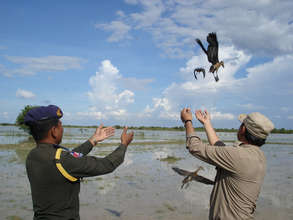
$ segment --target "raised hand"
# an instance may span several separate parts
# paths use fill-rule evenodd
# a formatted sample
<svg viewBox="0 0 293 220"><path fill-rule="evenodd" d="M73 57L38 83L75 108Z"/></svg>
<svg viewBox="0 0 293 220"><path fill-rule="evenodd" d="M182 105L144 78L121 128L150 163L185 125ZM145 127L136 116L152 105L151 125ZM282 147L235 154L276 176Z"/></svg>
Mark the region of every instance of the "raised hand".
<svg viewBox="0 0 293 220"><path fill-rule="evenodd" d="M195 115L196 117L203 125L210 122L210 115L206 109L203 113L201 110L196 110Z"/></svg>
<svg viewBox="0 0 293 220"><path fill-rule="evenodd" d="M103 128L103 124L100 124L100 125L96 130L94 134L89 140L93 145L96 145L97 143L102 141L114 135L115 133L115 128L111 127L109 127Z"/></svg>
<svg viewBox="0 0 293 220"><path fill-rule="evenodd" d="M192 120L192 116L191 109L189 108L184 108L181 112L181 119L183 123L188 120Z"/></svg>
<svg viewBox="0 0 293 220"><path fill-rule="evenodd" d="M127 131L128 127L126 125L126 128L125 126L121 135L121 144L127 147L132 141L133 139L134 133L133 131L129 133L127 133Z"/></svg>

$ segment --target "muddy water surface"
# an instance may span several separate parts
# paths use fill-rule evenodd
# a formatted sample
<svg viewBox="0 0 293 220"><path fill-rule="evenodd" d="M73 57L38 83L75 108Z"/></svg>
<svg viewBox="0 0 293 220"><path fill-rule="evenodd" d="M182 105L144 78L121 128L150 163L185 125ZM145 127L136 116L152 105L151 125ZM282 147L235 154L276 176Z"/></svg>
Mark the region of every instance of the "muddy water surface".
<svg viewBox="0 0 293 220"><path fill-rule="evenodd" d="M111 174L84 179L81 185L80 200L80 209L81 219L195 219L208 219L209 196L213 187L194 182L186 189L180 189L182 178L172 171L171 166L177 166L185 169L194 170L200 165L204 167L204 171L200 171L201 175L211 178L215 177L215 168L200 161L187 152L184 145L185 132L155 131L135 131L135 139L128 149L124 163ZM3 143L0 147L0 219L32 219L33 214L29 183L25 171L24 162L27 154L34 145L33 143L22 143L28 137L17 128L0 128L0 139ZM292 191L293 185L293 135L273 135L269 141L282 144L267 144L263 148L267 158L267 172L256 210L256 219L293 219L293 195ZM68 146L85 141L92 133L94 129L83 129L71 128L65 130L63 145ZM105 156L118 146L121 130L117 130L114 137L105 141L107 145L97 147L90 153L99 157ZM228 142L237 138L235 133L220 133L220 138ZM205 139L204 134L200 135ZM9 136L9 132L14 134Z"/></svg>

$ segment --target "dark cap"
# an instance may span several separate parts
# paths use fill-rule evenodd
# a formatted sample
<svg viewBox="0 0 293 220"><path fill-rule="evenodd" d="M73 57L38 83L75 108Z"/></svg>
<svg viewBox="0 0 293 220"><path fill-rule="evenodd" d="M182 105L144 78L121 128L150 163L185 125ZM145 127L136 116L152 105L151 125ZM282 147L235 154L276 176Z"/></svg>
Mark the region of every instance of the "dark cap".
<svg viewBox="0 0 293 220"><path fill-rule="evenodd" d="M27 124L39 121L56 118L57 119L61 118L63 115L63 114L62 110L58 107L54 105L50 105L46 106L42 106L33 108L27 112L24 119L24 123Z"/></svg>

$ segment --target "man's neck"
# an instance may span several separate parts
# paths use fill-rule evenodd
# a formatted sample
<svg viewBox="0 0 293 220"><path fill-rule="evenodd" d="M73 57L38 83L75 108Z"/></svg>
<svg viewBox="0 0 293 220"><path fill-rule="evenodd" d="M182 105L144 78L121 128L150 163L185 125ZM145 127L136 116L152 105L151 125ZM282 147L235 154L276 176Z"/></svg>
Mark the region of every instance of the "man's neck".
<svg viewBox="0 0 293 220"><path fill-rule="evenodd" d="M37 142L39 144L53 144L57 145L60 143L55 143L57 142L53 139L47 138L44 139Z"/></svg>

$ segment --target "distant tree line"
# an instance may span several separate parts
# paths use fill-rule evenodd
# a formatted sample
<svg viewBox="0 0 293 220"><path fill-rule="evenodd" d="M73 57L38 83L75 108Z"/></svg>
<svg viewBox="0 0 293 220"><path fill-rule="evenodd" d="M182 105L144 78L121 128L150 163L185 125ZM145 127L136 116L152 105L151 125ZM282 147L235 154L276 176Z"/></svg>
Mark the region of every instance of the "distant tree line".
<svg viewBox="0 0 293 220"><path fill-rule="evenodd" d="M139 130L157 130L176 131L185 131L185 128L182 126L169 127L151 126L128 126L128 129ZM293 134L293 129L288 129L282 128L278 129L276 128L274 129L273 129L272 133L285 134ZM216 132L237 132L238 130L239 129L231 128L215 128ZM96 128L99 126L90 126L72 125L63 125L63 127L74 128ZM19 126L19 124L17 123L0 123L1 126ZM204 128L202 127L196 127L195 130L198 131L204 131ZM114 125L113 127L117 129L121 129L124 127L119 125Z"/></svg>
<svg viewBox="0 0 293 220"><path fill-rule="evenodd" d="M27 133L29 131L28 127L24 124L24 117L27 112L31 109L37 107L37 106L26 105L21 111L17 117L15 123L0 123L1 126L18 126ZM129 129L142 130L158 130L179 131L185 131L185 128L182 126L169 127L151 126L138 126L140 127L132 126L128 126ZM280 128L280 129L274 128L276 129L273 129L272 133L287 134L293 134L293 130L291 129ZM218 132L237 132L238 130L239 129L231 128L216 128L214 129ZM82 128L97 128L97 126L87 126L67 125L63 125L63 127ZM198 131L204 131L204 127L196 127L195 130ZM119 125L117 125L112 126L117 129L121 129L124 127Z"/></svg>

